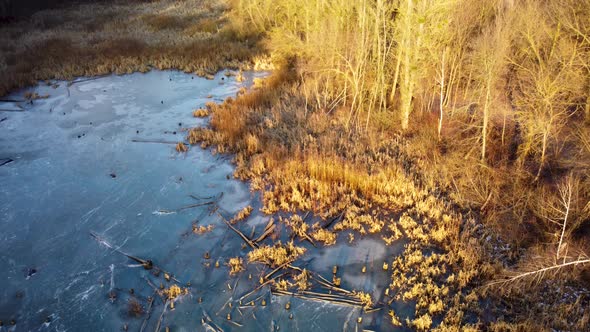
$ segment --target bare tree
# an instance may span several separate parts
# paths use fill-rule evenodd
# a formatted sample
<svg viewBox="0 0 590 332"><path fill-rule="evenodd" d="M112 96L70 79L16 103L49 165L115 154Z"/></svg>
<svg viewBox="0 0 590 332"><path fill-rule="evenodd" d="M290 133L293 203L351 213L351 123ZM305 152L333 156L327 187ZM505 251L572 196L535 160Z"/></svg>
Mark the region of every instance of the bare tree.
<svg viewBox="0 0 590 332"><path fill-rule="evenodd" d="M446 49L442 54L441 68L440 79L440 96L439 107L440 113L438 127L438 139L440 142L443 120L443 108L445 96L444 97L445 81L445 59Z"/></svg>
<svg viewBox="0 0 590 332"><path fill-rule="evenodd" d="M590 263L590 258L583 252L578 251L575 255L568 255L569 248L568 241L569 234L573 226L577 226L579 222L586 219L590 212L587 207L590 202L583 202L579 194L579 179L570 173L557 187L557 195L548 195L541 204L542 216L548 221L559 226L555 231L555 235L558 239L554 258L552 259L553 263L549 263L540 259L539 262L527 262L528 265L536 265L535 269L522 272L517 272L504 279L492 282L488 286L499 284L513 283L528 278L535 278L538 280L544 277L549 273L557 273L562 269L568 267L573 267ZM544 251L552 254L553 248L548 248Z"/></svg>
<svg viewBox="0 0 590 332"><path fill-rule="evenodd" d="M573 181L571 176L568 176L564 184L559 186L559 192L561 200L562 209L558 211L563 215L562 222L562 230L560 235L559 242L556 252L556 261L559 260L561 252L564 250L564 244L563 242L567 226L568 218L569 217L572 200ZM564 256L564 264L565 262L565 255Z"/></svg>

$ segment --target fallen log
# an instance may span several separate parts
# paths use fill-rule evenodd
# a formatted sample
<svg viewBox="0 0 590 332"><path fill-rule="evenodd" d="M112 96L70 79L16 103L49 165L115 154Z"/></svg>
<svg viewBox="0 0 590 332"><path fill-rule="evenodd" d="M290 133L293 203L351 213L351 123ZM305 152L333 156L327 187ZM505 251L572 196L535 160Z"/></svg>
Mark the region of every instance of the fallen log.
<svg viewBox="0 0 590 332"><path fill-rule="evenodd" d="M332 225L335 221L340 220L341 220L345 213L345 210L343 210L338 216L333 218L328 222L321 227L324 229L326 229Z"/></svg>
<svg viewBox="0 0 590 332"><path fill-rule="evenodd" d="M14 161L13 159L9 158L5 159L0 159L0 166L2 166L10 163Z"/></svg>
<svg viewBox="0 0 590 332"><path fill-rule="evenodd" d="M219 332L223 332L223 329L222 329L216 324L214 322L204 309L202 309L203 314L202 323L205 327L205 323L206 324L213 327L214 329L215 330Z"/></svg>
<svg viewBox="0 0 590 332"><path fill-rule="evenodd" d="M365 313L367 313L367 314L379 311L383 309L383 307L378 307L380 308L367 309L366 308Z"/></svg>
<svg viewBox="0 0 590 332"><path fill-rule="evenodd" d="M272 295L286 296L290 296L308 300L326 303L329 303L337 305L345 305L357 307L363 307L363 304L359 301L351 299L335 299L324 296L319 296L305 295L303 294L273 289L271 289Z"/></svg>
<svg viewBox="0 0 590 332"><path fill-rule="evenodd" d="M240 231L234 227L218 212L216 212L222 219L226 225L235 232L252 248L256 248L259 246L258 245L254 243L246 236Z"/></svg>
<svg viewBox="0 0 590 332"><path fill-rule="evenodd" d="M189 197L193 198L195 200L204 200L211 199L215 198L215 196L203 197L198 197L200 196L190 194Z"/></svg>
<svg viewBox="0 0 590 332"><path fill-rule="evenodd" d="M130 141L134 142L147 143L152 143L167 144L171 144L175 145L179 143L177 141L171 142L173 141L156 140L138 139L133 139Z"/></svg>
<svg viewBox="0 0 590 332"><path fill-rule="evenodd" d="M341 300L350 300L355 301L361 303L358 299L343 295L337 294L328 294L310 291L303 291L303 290L298 292L298 293L311 296L321 297L334 299Z"/></svg>
<svg viewBox="0 0 590 332"><path fill-rule="evenodd" d="M314 246L312 247L317 247L314 242L312 238L306 233L304 233L304 238Z"/></svg>
<svg viewBox="0 0 590 332"><path fill-rule="evenodd" d="M150 297L152 298L148 298L148 302L149 304L146 313L146 317L143 322L140 329L140 332L143 332L147 325L147 323L149 319L151 316L151 312L153 305L154 300L154 296ZM154 295L158 293L156 292L154 292Z"/></svg>
<svg viewBox="0 0 590 332"><path fill-rule="evenodd" d="M275 273L281 269L282 269L290 265L290 262L286 262L288 263L285 263L273 270L264 277L265 280L267 280Z"/></svg>
<svg viewBox="0 0 590 332"><path fill-rule="evenodd" d="M328 290L333 290L346 294L351 294L352 292L345 289L343 289L335 285L321 276L322 275L317 274L314 276L312 273L312 277L315 277L320 278L318 279L313 278Z"/></svg>
<svg viewBox="0 0 590 332"><path fill-rule="evenodd" d="M232 324L238 327L243 327L243 325L234 321L230 320L227 320L227 322Z"/></svg>
<svg viewBox="0 0 590 332"><path fill-rule="evenodd" d="M176 213L184 210L207 205L215 204L215 201L209 201L209 202L193 204L185 206L182 207L174 210L170 210L164 209L158 210L159 213Z"/></svg>
<svg viewBox="0 0 590 332"><path fill-rule="evenodd" d="M261 284L251 291L247 293L241 297L240 298L238 302L241 302L246 298L255 293L262 288L267 285L273 282L274 282L274 280L284 275L284 273L273 278L268 280L265 282Z"/></svg>
<svg viewBox="0 0 590 332"><path fill-rule="evenodd" d="M10 99L0 99L0 102L13 102L11 103L20 102L26 102L26 100Z"/></svg>
<svg viewBox="0 0 590 332"><path fill-rule="evenodd" d="M161 324L165 313L168 306L169 300L166 300L164 304L164 307L162 312L158 320L156 327L155 332L160 332Z"/></svg>
<svg viewBox="0 0 590 332"><path fill-rule="evenodd" d="M105 75L101 75L89 78L80 79L71 81L67 83L67 87L69 87L73 85L73 84L86 82L96 80L105 77L109 76L111 74L103 74Z"/></svg>
<svg viewBox="0 0 590 332"><path fill-rule="evenodd" d="M252 242L257 243L262 242L264 239L274 232L276 226L274 223L274 219L271 218L266 226L264 231L262 235L260 236L255 240Z"/></svg>
<svg viewBox="0 0 590 332"><path fill-rule="evenodd" d="M173 276L173 274L166 271L154 265L152 260L148 259L144 259L128 254L113 246L107 241L94 232L91 231L90 234L95 240L116 252L121 254L136 262L140 263L144 269L148 270L155 269L169 275L171 279L179 283L181 282Z"/></svg>

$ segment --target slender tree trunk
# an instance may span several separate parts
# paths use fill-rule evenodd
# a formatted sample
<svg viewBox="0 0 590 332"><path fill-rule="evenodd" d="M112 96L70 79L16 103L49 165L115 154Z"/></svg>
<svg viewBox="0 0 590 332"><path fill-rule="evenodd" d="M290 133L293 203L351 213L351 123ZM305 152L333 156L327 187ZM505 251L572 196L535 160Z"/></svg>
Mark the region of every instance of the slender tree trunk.
<svg viewBox="0 0 590 332"><path fill-rule="evenodd" d="M504 112L503 119L502 134L501 138L502 146L504 146L505 142L505 135L506 123L507 117L506 112Z"/></svg>
<svg viewBox="0 0 590 332"><path fill-rule="evenodd" d="M590 96L589 94L587 98L586 98L585 115L585 121L588 123L590 123Z"/></svg>
<svg viewBox="0 0 590 332"><path fill-rule="evenodd" d="M556 261L559 260L562 247L563 239L565 234L571 203L572 192L572 188L571 177L565 185L566 187L562 194L562 199L564 202L564 206L565 210L564 214L562 231L560 237L558 246L556 254ZM564 264L565 262L565 256L564 258ZM568 196L564 198L563 196Z"/></svg>
<svg viewBox="0 0 590 332"><path fill-rule="evenodd" d="M409 116L411 112L413 92L412 85L413 84L411 74L411 56L410 52L412 52L411 42L412 36L410 36L413 10L413 0L407 0L407 5L404 22L405 27L403 37L403 43L404 61L403 59L404 73L403 87L401 90L401 104L402 117L401 122L402 130L407 130L409 123Z"/></svg>
<svg viewBox="0 0 590 332"><path fill-rule="evenodd" d="M536 173L535 181L539 181L537 180L539 179L545 163L547 145L549 126L548 126L545 131L543 135L542 147L540 163L537 174Z"/></svg>
<svg viewBox="0 0 590 332"><path fill-rule="evenodd" d="M482 138L481 162L485 164L486 162L486 155L487 137L489 117L489 109L491 90L492 77L492 73L488 71L488 77L486 87L486 93L484 105L483 115Z"/></svg>
<svg viewBox="0 0 590 332"><path fill-rule="evenodd" d="M401 64L402 55L402 51L403 47L399 43L398 46L399 49L396 63L396 68L395 70L394 77L390 94L390 102L392 102L393 104L395 94L397 89L397 86L399 75Z"/></svg>
<svg viewBox="0 0 590 332"><path fill-rule="evenodd" d="M497 284L502 284L515 281L522 278L545 273L552 270L559 269L569 266L574 265L586 264L590 263L590 259L578 259L578 260L560 264L559 265L555 265L548 267L533 271L522 273L508 279L504 280L497 281L489 283L487 286L491 286Z"/></svg>
<svg viewBox="0 0 590 332"><path fill-rule="evenodd" d="M440 116L438 126L438 139L440 142L441 138L441 134L443 119L443 109L444 99L445 69L445 51L443 51L442 58L442 64L440 90L440 101L439 105L440 111Z"/></svg>

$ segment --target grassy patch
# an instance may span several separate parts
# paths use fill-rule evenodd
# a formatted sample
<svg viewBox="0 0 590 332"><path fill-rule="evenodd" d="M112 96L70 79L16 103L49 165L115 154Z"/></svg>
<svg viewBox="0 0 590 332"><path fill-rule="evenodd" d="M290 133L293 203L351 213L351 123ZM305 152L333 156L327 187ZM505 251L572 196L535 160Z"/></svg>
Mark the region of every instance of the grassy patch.
<svg viewBox="0 0 590 332"><path fill-rule="evenodd" d="M212 74L223 68L248 68L254 65L253 57L262 51L257 45L257 37L237 39L233 28L219 19L227 8L216 2L196 2L167 0L155 2L126 2L85 4L63 9L42 11L36 14L28 21L21 21L0 27L0 75L4 78L0 84L0 95L4 95L13 89L33 85L39 80L60 79L70 80L77 76L90 76L114 73L146 72L152 68L163 69L177 69L205 76Z"/></svg>

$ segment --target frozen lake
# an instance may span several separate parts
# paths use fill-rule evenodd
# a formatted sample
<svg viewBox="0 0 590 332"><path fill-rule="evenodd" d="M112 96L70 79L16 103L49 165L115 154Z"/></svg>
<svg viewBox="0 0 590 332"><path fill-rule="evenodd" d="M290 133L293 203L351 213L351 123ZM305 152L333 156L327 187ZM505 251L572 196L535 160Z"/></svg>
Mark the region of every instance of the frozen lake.
<svg viewBox="0 0 590 332"><path fill-rule="evenodd" d="M237 236L205 205L170 213L161 212L221 197L216 204L228 218L249 204L254 207L253 215L239 226L246 231L263 228L269 217L260 214L258 197L248 191L248 184L232 179L231 155L215 155L194 145L187 153L177 153L174 144L150 143L145 141L185 142L186 128L205 125L207 120L192 117L192 111L210 101L219 101L236 94L240 87L251 85L253 78L266 73L245 73L246 81L239 82L220 73L210 80L175 71L153 71L145 74L115 75L74 83L56 82L59 86L42 85L26 90L50 97L29 103L0 103L0 109L25 111L0 113L0 149L0 176L0 309L1 331L121 331L126 325L130 331L154 331L161 316L161 330L182 331L206 330L201 322L205 312L223 330L266 331L279 330L326 331L391 330L386 309L372 314L363 314L360 308L272 296L266 287L250 298L259 302L266 298L267 305L241 309L228 305L257 286L258 277L270 270L260 265L252 265L236 276L230 278L225 262L232 257L245 257L248 251ZM371 292L378 301L389 281L389 273L382 271L381 264L400 251L400 246L386 247L375 239L363 238L350 245L345 240L327 248L311 248L299 263L331 280L332 265L340 265L343 287ZM155 295L150 318L145 313L137 317L129 314L129 301L136 301L147 311L148 299L161 284L168 288L172 283L91 237L92 232L122 251L152 261L155 265L171 273L190 292L176 301L174 310L165 309L161 299ZM200 235L192 233L193 225L214 226L211 232ZM18 91L4 98L22 100L26 91ZM359 271L364 264L369 268L366 274ZM361 313L364 319L362 325L356 322ZM290 301L291 309L286 311L285 304Z"/></svg>

